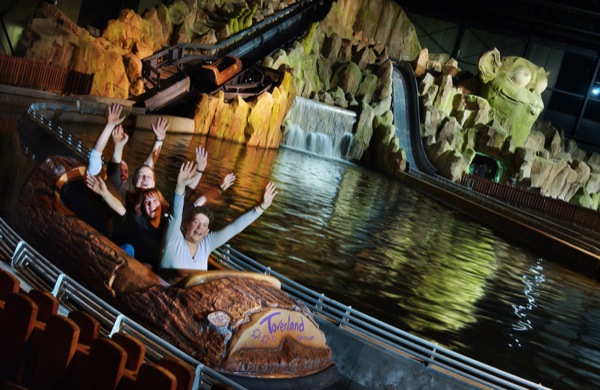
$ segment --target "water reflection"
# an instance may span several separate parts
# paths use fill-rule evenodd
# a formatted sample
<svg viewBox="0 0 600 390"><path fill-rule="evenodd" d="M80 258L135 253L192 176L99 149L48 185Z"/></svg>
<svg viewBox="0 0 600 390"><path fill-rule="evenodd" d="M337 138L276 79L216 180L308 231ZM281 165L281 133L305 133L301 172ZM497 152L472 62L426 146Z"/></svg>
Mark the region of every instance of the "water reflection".
<svg viewBox="0 0 600 390"><path fill-rule="evenodd" d="M232 245L274 269L316 290L403 329L510 372L554 388L594 388L600 386L600 379L596 369L600 363L600 286L594 281L568 271L552 262L502 239L491 230L464 217L403 184L355 165L323 159L286 149L267 151L191 135L168 135L157 168L157 181L162 192L171 193L182 159L193 159L195 146L202 144L209 150L209 164L197 192L201 193L231 170L239 176L236 184L211 204L219 224L225 224L259 201L265 183L273 179L281 190L268 212L232 241ZM22 182L36 162L19 147L20 137L0 120L0 185L1 215L8 214ZM132 168L143 161L153 141L152 132L130 129L132 137L124 155ZM74 133L90 148L103 125L64 121L64 129ZM0 111L13 116L16 109L5 105Z"/></svg>
<svg viewBox="0 0 600 390"><path fill-rule="evenodd" d="M530 268L530 273L523 275L523 283L525 287L523 291L525 302L520 304L513 304L514 313L517 318L517 322L513 326L513 330L519 332L531 330L533 328L531 321L527 315L537 307L536 300L539 295L538 289L541 288L545 280L543 273L543 259L538 259L537 263ZM521 346L519 341L516 335L513 335L515 343L510 346Z"/></svg>

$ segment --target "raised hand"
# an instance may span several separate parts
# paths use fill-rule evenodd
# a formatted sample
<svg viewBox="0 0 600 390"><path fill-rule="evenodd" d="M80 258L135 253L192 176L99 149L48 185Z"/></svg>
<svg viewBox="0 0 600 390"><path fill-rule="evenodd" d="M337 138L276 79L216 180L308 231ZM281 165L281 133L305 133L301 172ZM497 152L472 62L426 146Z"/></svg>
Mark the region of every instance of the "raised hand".
<svg viewBox="0 0 600 390"><path fill-rule="evenodd" d="M126 116L120 117L122 110L122 106L116 103L112 103L108 108L107 115L107 125L116 126L120 124L124 121L125 117Z"/></svg>
<svg viewBox="0 0 600 390"><path fill-rule="evenodd" d="M166 119L161 117L159 119L158 117L156 124L151 126L157 140L161 140L162 141L166 137L166 133L169 127L169 126Z"/></svg>
<svg viewBox="0 0 600 390"><path fill-rule="evenodd" d="M236 175L235 174L231 172L226 175L223 179L219 187L221 191L224 191L233 185L236 179Z"/></svg>
<svg viewBox="0 0 600 390"><path fill-rule="evenodd" d="M206 150L201 146L197 146L199 147L196 147L196 159L197 169L200 171L204 171L207 165L208 158L208 154Z"/></svg>
<svg viewBox="0 0 600 390"><path fill-rule="evenodd" d="M116 146L124 146L128 141L129 137L127 133L124 130L122 125L117 125L112 132L112 138L115 145Z"/></svg>
<svg viewBox="0 0 600 390"><path fill-rule="evenodd" d="M86 186L94 192L104 197L108 191L107 187L105 183L101 178L89 174L87 175L86 176Z"/></svg>
<svg viewBox="0 0 600 390"><path fill-rule="evenodd" d="M122 216L126 214L126 209L120 201L111 194L107 187L105 182L101 178L88 174L86 177L86 186L93 191L98 194L102 196L102 200L106 202L111 209L117 213Z"/></svg>
<svg viewBox="0 0 600 390"><path fill-rule="evenodd" d="M188 161L183 163L181 167L177 179L176 193L181 194L185 193L185 188L189 183L193 181L196 172L196 165L193 161Z"/></svg>
<svg viewBox="0 0 600 390"><path fill-rule="evenodd" d="M277 194L278 192L276 186L273 182L269 182L266 187L263 196L263 201L261 205L260 206L263 210L267 208L271 205L273 199Z"/></svg>

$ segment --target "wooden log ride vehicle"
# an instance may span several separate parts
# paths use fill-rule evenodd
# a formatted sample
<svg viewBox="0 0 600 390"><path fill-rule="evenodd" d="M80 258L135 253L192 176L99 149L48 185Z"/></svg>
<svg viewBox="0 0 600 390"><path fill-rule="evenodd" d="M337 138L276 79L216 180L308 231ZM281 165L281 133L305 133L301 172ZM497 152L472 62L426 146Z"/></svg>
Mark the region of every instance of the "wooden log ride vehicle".
<svg viewBox="0 0 600 390"><path fill-rule="evenodd" d="M271 91L283 81L284 72L279 70L257 65L255 65L244 70L226 82L220 87L211 92L212 96L222 90L224 93L224 101L230 101L238 96L245 100L249 100L254 98L264 92Z"/></svg>
<svg viewBox="0 0 600 390"><path fill-rule="evenodd" d="M87 169L77 158L53 156L49 158L34 170L23 186L15 212L15 226L23 237L65 273L152 332L208 366L251 388L320 388L330 386L340 378L332 359L332 354L323 334L306 305L281 290L279 281L271 276L249 272L218 270L193 273L172 285L147 267L128 255L104 235L109 211L98 196L86 188L83 178Z"/></svg>
<svg viewBox="0 0 600 390"><path fill-rule="evenodd" d="M213 87L216 86L220 86L242 71L242 63L240 59L234 56L226 55L209 64L202 65L199 70L199 80Z"/></svg>

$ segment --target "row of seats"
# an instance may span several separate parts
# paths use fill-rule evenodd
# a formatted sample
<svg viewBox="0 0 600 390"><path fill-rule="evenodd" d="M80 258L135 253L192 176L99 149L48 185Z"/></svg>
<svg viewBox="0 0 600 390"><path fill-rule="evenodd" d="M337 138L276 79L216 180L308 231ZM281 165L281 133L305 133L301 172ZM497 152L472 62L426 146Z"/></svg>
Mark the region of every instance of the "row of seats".
<svg viewBox="0 0 600 390"><path fill-rule="evenodd" d="M166 356L155 362L146 357L146 346L138 339L127 333L121 332L114 333L109 337L102 335L100 322L85 311L73 310L66 315L59 314L59 300L47 291L32 289L27 293L20 291L20 280L8 271L0 270L0 388L27 389L115 389L123 390L156 389L188 390L192 388L195 374L191 366L180 360Z"/></svg>

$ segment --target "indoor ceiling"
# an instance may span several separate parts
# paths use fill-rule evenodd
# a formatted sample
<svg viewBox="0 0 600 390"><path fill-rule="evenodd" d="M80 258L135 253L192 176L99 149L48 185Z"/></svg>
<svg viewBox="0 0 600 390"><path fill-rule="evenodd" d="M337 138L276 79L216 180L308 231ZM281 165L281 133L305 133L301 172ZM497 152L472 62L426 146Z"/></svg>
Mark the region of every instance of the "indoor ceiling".
<svg viewBox="0 0 600 390"><path fill-rule="evenodd" d="M488 29L508 30L520 34L527 34L549 40L596 51L600 50L600 1L594 0L507 0L494 2L465 0L432 0L428 1L418 0L395 0L407 12L412 12L444 20L451 20L457 22L463 22L470 26L484 26Z"/></svg>

